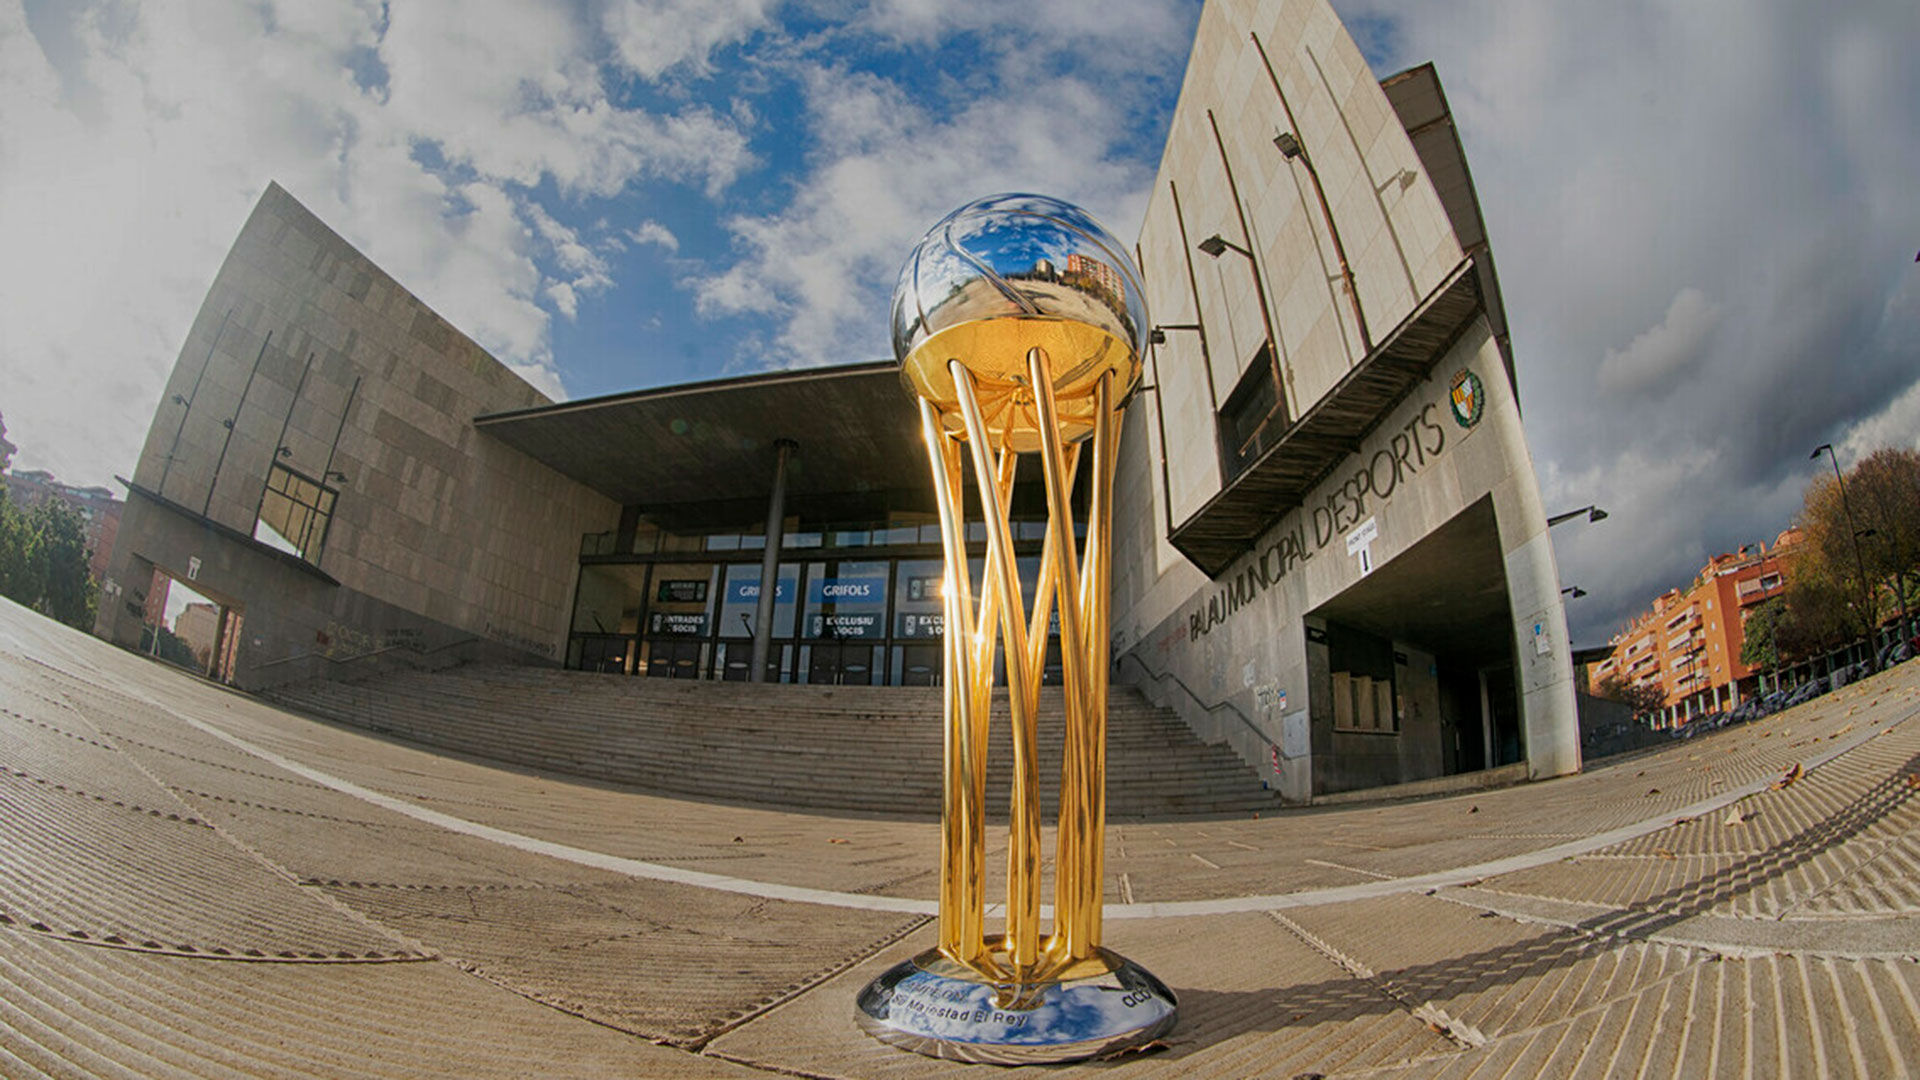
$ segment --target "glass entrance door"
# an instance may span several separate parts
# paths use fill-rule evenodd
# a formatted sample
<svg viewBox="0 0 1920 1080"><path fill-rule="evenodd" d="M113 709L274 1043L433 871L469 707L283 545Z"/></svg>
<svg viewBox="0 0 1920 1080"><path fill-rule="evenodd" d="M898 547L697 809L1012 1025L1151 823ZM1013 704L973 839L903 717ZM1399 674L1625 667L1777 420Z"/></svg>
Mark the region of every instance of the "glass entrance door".
<svg viewBox="0 0 1920 1080"><path fill-rule="evenodd" d="M912 686L927 686L942 685L944 659L942 645L915 644L895 647L896 680L899 685Z"/></svg>
<svg viewBox="0 0 1920 1080"><path fill-rule="evenodd" d="M815 643L808 648L808 660L806 664L806 682L814 684L849 685L874 685L880 682L884 674L880 660L883 651L878 647L865 644L843 644Z"/></svg>
<svg viewBox="0 0 1920 1080"><path fill-rule="evenodd" d="M646 672L649 677L661 677L681 679L696 679L701 677L701 656L703 643L695 640L656 639L650 642L650 654Z"/></svg>

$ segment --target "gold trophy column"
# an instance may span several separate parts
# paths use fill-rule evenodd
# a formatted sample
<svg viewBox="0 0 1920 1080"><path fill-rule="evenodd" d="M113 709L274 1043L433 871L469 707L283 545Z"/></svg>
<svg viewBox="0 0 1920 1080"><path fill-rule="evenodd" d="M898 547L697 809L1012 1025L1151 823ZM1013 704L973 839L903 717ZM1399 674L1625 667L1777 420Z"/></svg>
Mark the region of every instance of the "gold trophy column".
<svg viewBox="0 0 1920 1080"><path fill-rule="evenodd" d="M1101 946L1112 487L1122 404L1138 383L1146 315L1135 271L1123 248L1081 209L1042 196L1008 195L978 200L936 225L909 259L895 293L892 329L903 382L916 398L940 525L944 559L944 779L938 946L879 975L861 994L855 1013L866 1032L895 1045L934 1056L1006 1064L1083 1059L1149 1041L1173 1027L1177 1006L1172 993L1149 972ZM1013 769L1004 933L988 934L985 920L986 775L996 659L1004 663ZM1064 730L1051 933L1043 933L1038 711L1053 617L1058 616ZM1010 518L1018 462L1028 454L1039 457L1047 513L1040 567L1031 598L1023 595ZM969 562L968 490L972 490L984 537L984 566L976 595ZM1090 493L1084 535L1078 535L1070 496L1082 470Z"/></svg>

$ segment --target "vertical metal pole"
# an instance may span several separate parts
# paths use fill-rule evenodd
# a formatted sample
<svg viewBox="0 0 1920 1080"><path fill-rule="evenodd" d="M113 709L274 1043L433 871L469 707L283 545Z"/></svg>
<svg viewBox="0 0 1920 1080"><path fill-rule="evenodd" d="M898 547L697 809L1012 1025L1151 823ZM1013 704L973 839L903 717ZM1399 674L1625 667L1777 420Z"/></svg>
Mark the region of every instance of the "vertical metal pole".
<svg viewBox="0 0 1920 1080"><path fill-rule="evenodd" d="M347 400L343 407L332 444L320 479L323 486L328 483L332 474L332 466L350 409L356 398L362 377L356 376Z"/></svg>
<svg viewBox="0 0 1920 1080"><path fill-rule="evenodd" d="M1838 487L1863 590L1864 604L1862 615L1866 625L1866 638L1870 654L1873 650L1873 638L1878 625L1872 600L1874 586L1867 575L1859 544L1859 532L1855 525L1843 478L1837 463L1837 457L1830 444L1824 444L1822 448L1830 459Z"/></svg>
<svg viewBox="0 0 1920 1080"><path fill-rule="evenodd" d="M310 351L298 381L275 446L274 457L278 459L280 449L285 448L286 434L290 428L291 415L303 390L316 354ZM325 481L324 475L322 481L323 485Z"/></svg>
<svg viewBox="0 0 1920 1080"><path fill-rule="evenodd" d="M1176 184L1170 180L1169 189L1180 234L1182 251L1195 310L1195 325L1200 337L1202 363L1208 395L1210 415L1217 418L1220 410L1215 380L1192 257L1193 248L1187 230ZM1219 424L1211 425L1216 449L1215 458L1218 488L1226 487L1225 451L1220 435ZM1155 386L1161 386L1156 367ZM1157 394L1164 394L1164 390L1158 390Z"/></svg>
<svg viewBox="0 0 1920 1080"><path fill-rule="evenodd" d="M1257 34L1252 34L1252 39L1267 71L1272 86L1286 116L1290 132L1301 145L1300 160L1306 168L1320 207L1322 216L1332 240L1340 269L1350 300L1363 346L1363 357L1371 354L1373 346L1352 270L1349 263L1322 184L1305 145L1305 139L1269 59Z"/></svg>
<svg viewBox="0 0 1920 1080"><path fill-rule="evenodd" d="M1174 531L1171 506L1172 496L1167 451L1167 439L1164 415L1164 403L1161 378L1157 360L1159 346L1154 343L1153 330L1149 329L1149 352L1147 360L1152 372L1152 388L1154 392L1154 415L1159 438L1159 460L1164 518L1164 535L1170 537ZM1144 263L1138 243L1135 244L1136 265ZM1197 313L1195 327L1199 328Z"/></svg>
<svg viewBox="0 0 1920 1080"><path fill-rule="evenodd" d="M1286 380L1282 365L1281 350L1269 305L1264 275L1254 250L1255 242L1251 234L1245 208L1238 194L1237 184L1213 111L1209 109L1207 115L1238 218L1245 247L1244 252L1249 261L1269 351L1269 364L1278 400L1284 410L1283 417L1289 421L1298 414L1291 397L1292 389Z"/></svg>
<svg viewBox="0 0 1920 1080"><path fill-rule="evenodd" d="M231 443L232 437L251 387L265 353L271 342L272 332L268 331L264 339L240 398L231 417L224 421L227 433L211 479L203 506L202 517L207 517L210 512L211 500L217 486L218 478Z"/></svg>
<svg viewBox="0 0 1920 1080"><path fill-rule="evenodd" d="M778 568L783 530L787 464L798 444L786 438L775 441L776 458L773 482L769 503L759 589L756 606L749 682L764 682L771 651L773 622L777 597Z"/></svg>
<svg viewBox="0 0 1920 1080"><path fill-rule="evenodd" d="M233 309L229 307L223 315L221 323L209 345L207 355L190 391L186 396L179 424L167 455L156 491L164 496L165 484L175 457L188 415L196 398L215 349Z"/></svg>

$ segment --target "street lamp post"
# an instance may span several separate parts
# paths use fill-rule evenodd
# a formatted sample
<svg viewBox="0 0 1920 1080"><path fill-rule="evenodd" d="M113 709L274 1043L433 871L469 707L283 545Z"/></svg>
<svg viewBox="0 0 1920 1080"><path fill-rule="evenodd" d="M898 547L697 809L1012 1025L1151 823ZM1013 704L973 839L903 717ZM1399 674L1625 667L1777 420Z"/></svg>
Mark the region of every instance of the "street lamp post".
<svg viewBox="0 0 1920 1080"><path fill-rule="evenodd" d="M1843 477L1837 463L1837 458L1830 443L1819 445L1811 454L1809 460L1817 460L1823 451L1828 456L1836 478L1863 591L1864 606L1862 612L1867 627L1866 636L1869 652L1869 665L1873 664L1874 644L1874 632L1877 626L1871 592L1873 586L1866 572L1859 544L1859 533L1852 515Z"/></svg>
<svg viewBox="0 0 1920 1080"><path fill-rule="evenodd" d="M1278 339L1273 326L1267 298L1265 282L1257 257L1250 248L1227 240L1218 232L1196 244L1199 251L1216 261L1226 251L1231 250L1245 257L1248 261L1263 322L1269 354L1269 367L1274 384L1277 406L1282 412L1283 417L1290 418L1292 414L1287 387L1281 367Z"/></svg>

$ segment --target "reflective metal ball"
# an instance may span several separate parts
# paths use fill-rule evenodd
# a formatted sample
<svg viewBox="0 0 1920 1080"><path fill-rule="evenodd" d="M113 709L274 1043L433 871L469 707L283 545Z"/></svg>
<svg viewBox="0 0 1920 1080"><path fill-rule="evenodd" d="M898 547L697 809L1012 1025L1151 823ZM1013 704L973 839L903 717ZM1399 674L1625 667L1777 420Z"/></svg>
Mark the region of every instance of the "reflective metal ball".
<svg viewBox="0 0 1920 1080"><path fill-rule="evenodd" d="M1005 432L1015 449L1030 450L1035 442L1030 392L1024 394L1028 350L1039 346L1046 354L1066 440L1084 437L1091 429L1091 396L1103 374L1112 373L1115 401L1123 401L1138 383L1148 319L1140 277L1125 247L1087 212L1060 199L1030 194L1000 194L963 205L936 224L912 251L901 272L892 301L892 341L906 387L935 405L949 430L961 430L949 361L958 360L975 378L992 429Z"/></svg>

